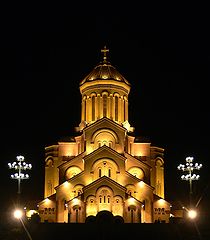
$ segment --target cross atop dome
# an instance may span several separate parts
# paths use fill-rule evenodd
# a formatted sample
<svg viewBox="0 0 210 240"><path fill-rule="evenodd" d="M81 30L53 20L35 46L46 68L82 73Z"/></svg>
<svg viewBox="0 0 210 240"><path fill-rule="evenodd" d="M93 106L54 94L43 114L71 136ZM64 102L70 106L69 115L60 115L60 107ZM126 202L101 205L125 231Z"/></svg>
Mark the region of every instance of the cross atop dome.
<svg viewBox="0 0 210 240"><path fill-rule="evenodd" d="M109 51L110 50L106 48L106 47L105 45L103 49L101 49L101 51L103 54L103 61L106 62L107 58L107 54Z"/></svg>

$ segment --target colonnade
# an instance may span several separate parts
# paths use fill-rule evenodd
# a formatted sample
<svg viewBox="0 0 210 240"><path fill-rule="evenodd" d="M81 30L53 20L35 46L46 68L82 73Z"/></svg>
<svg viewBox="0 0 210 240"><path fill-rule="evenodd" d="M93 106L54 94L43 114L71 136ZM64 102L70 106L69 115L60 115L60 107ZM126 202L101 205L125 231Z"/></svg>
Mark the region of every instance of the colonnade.
<svg viewBox="0 0 210 240"><path fill-rule="evenodd" d="M104 92L101 94L91 93L89 96L85 95L83 97L81 110L82 108L81 120L90 123L102 118L105 117L109 118L119 123L123 123L124 121L128 120L128 99L126 96L122 96L118 93L110 94L108 92Z"/></svg>

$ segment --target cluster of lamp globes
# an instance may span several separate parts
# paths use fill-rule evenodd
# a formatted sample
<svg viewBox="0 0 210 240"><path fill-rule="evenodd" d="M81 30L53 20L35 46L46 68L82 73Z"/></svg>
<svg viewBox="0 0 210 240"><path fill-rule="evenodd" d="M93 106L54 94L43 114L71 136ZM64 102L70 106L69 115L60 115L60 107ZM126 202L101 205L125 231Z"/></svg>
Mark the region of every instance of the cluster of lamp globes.
<svg viewBox="0 0 210 240"><path fill-rule="evenodd" d="M31 170L32 168L32 164L28 164L24 161L24 157L22 156L18 156L16 157L17 161L16 163L16 161L12 163L8 163L8 167L11 169L14 169L18 171L17 173L13 174L11 174L11 178L14 179L28 179L30 175L22 173L21 171L24 170Z"/></svg>
<svg viewBox="0 0 210 240"><path fill-rule="evenodd" d="M189 173L185 175L182 175L181 178L183 180L199 180L200 176L200 175L193 173L193 174L191 173L195 170L200 170L202 166L202 164L195 163L194 165L193 161L193 157L188 157L186 158L186 162L185 164L181 164L177 167L178 169L179 170L186 171Z"/></svg>

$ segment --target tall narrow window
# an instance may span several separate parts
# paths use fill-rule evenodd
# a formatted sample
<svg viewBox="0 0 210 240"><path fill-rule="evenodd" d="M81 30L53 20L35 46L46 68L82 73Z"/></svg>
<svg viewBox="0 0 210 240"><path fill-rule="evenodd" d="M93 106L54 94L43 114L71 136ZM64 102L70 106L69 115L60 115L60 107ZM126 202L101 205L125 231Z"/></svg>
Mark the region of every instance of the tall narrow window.
<svg viewBox="0 0 210 240"><path fill-rule="evenodd" d="M107 115L107 96L105 95L103 95L103 117L106 117Z"/></svg>
<svg viewBox="0 0 210 240"><path fill-rule="evenodd" d="M95 96L93 96L92 99L92 121L95 121Z"/></svg>
<svg viewBox="0 0 210 240"><path fill-rule="evenodd" d="M76 210L76 223L78 223L79 214L79 210L77 208Z"/></svg>
<svg viewBox="0 0 210 240"><path fill-rule="evenodd" d="M131 209L131 223L135 222L134 221L134 211L135 210Z"/></svg>
<svg viewBox="0 0 210 240"><path fill-rule="evenodd" d="M84 101L84 121L86 121L86 98Z"/></svg>
<svg viewBox="0 0 210 240"><path fill-rule="evenodd" d="M111 177L111 169L109 167L108 172L108 176Z"/></svg>
<svg viewBox="0 0 210 240"><path fill-rule="evenodd" d="M99 177L101 177L101 169L99 169Z"/></svg>
<svg viewBox="0 0 210 240"><path fill-rule="evenodd" d="M118 121L118 98L119 97L115 96L115 121Z"/></svg>

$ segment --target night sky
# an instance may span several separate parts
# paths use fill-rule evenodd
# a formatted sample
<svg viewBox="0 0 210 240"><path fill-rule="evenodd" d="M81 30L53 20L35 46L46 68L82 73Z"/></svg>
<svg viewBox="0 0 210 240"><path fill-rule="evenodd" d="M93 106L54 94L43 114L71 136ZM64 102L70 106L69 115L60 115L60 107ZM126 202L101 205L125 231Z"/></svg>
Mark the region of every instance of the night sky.
<svg viewBox="0 0 210 240"><path fill-rule="evenodd" d="M15 161L17 155L24 155L27 162L32 163L33 168L29 173L31 177L22 184L22 197L26 199L42 199L44 187L44 147L56 143L62 136L70 136L74 134L74 128L80 124L80 107L81 99L79 89L79 83L101 60L100 50L106 45L110 50L108 57L113 66L131 83L131 91L129 97L129 122L135 129L136 136L144 136L149 138L152 144L165 149L165 192L167 200L187 204L189 188L188 183L180 180L181 172L177 170L177 164L184 163L187 156L193 156L196 161L203 164L203 168L199 172L201 179L194 183L194 199L195 203L202 196L199 207L203 210L210 207L209 146L210 121L209 96L209 17L205 6L195 5L170 5L130 6L107 3L95 6L88 6L42 5L6 6L3 10L1 32L1 92L0 96L1 106L1 123L0 127L1 141L1 149L0 153L1 163L0 171L2 183L2 192L1 197L2 209L12 202L12 197L17 195L17 182L10 179L11 172L7 167L7 163Z"/></svg>

